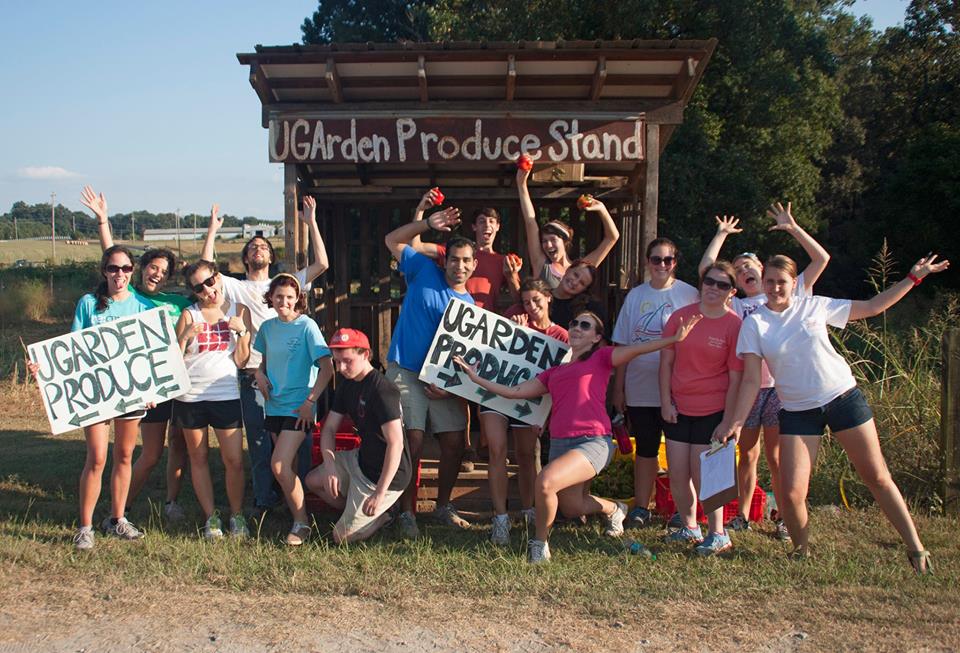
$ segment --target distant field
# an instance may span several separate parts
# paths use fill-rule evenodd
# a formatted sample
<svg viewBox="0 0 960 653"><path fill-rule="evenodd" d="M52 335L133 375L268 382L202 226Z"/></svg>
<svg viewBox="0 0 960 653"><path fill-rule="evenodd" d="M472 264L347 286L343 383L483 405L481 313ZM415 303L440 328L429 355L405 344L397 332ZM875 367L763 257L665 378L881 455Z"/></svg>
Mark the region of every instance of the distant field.
<svg viewBox="0 0 960 653"><path fill-rule="evenodd" d="M0 242L0 265L8 266L19 260L25 260L33 264L45 263L52 258L51 241L20 240ZM56 241L56 263L75 261L99 260L101 252L98 242L90 239L87 245L68 244L64 241ZM166 247L188 259L197 258L203 241L182 241L179 249L175 241L151 241L147 243L140 241L116 241L140 251L146 246L153 247ZM217 241L217 252L219 256L239 253L245 241L240 239L224 241ZM275 247L283 246L283 238L276 238L270 240Z"/></svg>

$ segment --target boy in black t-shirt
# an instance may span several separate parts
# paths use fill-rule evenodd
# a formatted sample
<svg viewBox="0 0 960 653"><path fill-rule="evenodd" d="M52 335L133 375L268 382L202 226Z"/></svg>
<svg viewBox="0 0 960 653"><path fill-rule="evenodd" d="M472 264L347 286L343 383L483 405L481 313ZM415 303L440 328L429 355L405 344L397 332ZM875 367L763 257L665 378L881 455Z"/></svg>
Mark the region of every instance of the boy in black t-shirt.
<svg viewBox="0 0 960 653"><path fill-rule="evenodd" d="M367 539L388 520L387 510L398 500L411 479L412 467L409 449L401 420L400 393L394 384L372 367L370 345L366 335L354 329L339 329L328 344L332 351L335 369L341 376L331 409L324 422L321 434L321 449L324 462L309 473L306 479L307 486L328 504L344 511L333 529L333 540L338 543ZM351 416L361 440L360 448L349 451L335 452L335 434L345 414Z"/></svg>

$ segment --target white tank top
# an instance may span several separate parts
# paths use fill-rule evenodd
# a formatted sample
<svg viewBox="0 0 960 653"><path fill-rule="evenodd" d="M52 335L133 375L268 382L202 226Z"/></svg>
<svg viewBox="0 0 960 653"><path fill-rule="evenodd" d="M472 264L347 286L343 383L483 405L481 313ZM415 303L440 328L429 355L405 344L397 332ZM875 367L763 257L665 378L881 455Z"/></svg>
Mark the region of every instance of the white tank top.
<svg viewBox="0 0 960 653"><path fill-rule="evenodd" d="M238 400L240 395L237 377L237 368L233 358L237 340L236 333L230 330L228 324L230 318L236 315L236 303L232 301L223 318L214 324L206 323L197 303L184 310L189 312L195 324L202 324L205 328L194 337L188 345L184 354L184 363L192 385L191 390L177 399L185 402Z"/></svg>

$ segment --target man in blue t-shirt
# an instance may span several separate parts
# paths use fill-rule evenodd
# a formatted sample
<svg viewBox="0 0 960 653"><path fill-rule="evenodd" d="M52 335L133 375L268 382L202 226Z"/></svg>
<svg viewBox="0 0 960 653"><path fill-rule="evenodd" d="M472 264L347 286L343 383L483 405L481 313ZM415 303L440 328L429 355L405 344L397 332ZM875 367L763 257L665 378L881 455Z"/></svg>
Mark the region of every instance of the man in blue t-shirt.
<svg viewBox="0 0 960 653"><path fill-rule="evenodd" d="M460 222L458 210L451 207L434 213L427 219L406 224L389 233L385 239L388 249L399 262L399 270L405 277L407 289L392 337L388 357L387 378L396 385L400 392L404 428L407 435L413 468L418 468L426 427L438 438L441 450L438 473L438 492L435 516L440 522L463 528L470 524L460 517L449 500L459 474L464 447L466 412L463 400L417 378L447 304L452 297L474 304L465 284L476 267L475 244L466 238L453 238L447 243L445 265L441 268L431 259L415 251L410 245L411 241L431 228L448 232ZM398 523L404 536L417 537L418 531L413 509L416 501L416 474L401 499L401 512Z"/></svg>

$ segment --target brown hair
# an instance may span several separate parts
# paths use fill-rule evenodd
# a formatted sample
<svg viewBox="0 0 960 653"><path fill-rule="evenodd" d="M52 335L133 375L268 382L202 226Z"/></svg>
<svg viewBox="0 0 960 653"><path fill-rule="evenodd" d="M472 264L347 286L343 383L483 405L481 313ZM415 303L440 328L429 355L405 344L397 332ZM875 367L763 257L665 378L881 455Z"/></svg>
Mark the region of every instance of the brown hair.
<svg viewBox="0 0 960 653"><path fill-rule="evenodd" d="M475 224L477 220L480 216L483 216L497 220L498 224L502 222L501 217L496 208L486 207L475 210L472 216L472 222Z"/></svg>
<svg viewBox="0 0 960 653"><path fill-rule="evenodd" d="M109 303L108 286L106 280L106 268L112 255L117 253L125 255L128 259L130 265L133 265L134 259L132 252L124 246L120 245L114 245L104 251L101 258L99 269L101 279L93 293L96 300L95 312L100 312L105 311Z"/></svg>
<svg viewBox="0 0 960 653"><path fill-rule="evenodd" d="M702 289L703 284L703 280L710 271L717 270L721 272L727 276L733 288L736 289L736 272L732 264L724 260L718 260L706 267L700 275L699 288Z"/></svg>
<svg viewBox="0 0 960 653"><path fill-rule="evenodd" d="M788 256L782 255L776 255L769 257L765 264L765 269L778 269L786 272L795 279L798 275L798 271L796 262Z"/></svg>
<svg viewBox="0 0 960 653"><path fill-rule="evenodd" d="M264 301L268 307L273 308L271 297L277 288L285 286L294 288L297 294L297 300L294 306L294 310L300 313L306 312L306 296L301 287L299 280L293 275L286 273L280 273L274 277L271 281L267 291L264 295Z"/></svg>
<svg viewBox="0 0 960 653"><path fill-rule="evenodd" d="M667 246L672 249L674 258L679 258L679 250L676 244L671 239L664 237L659 237L649 242L645 251L645 258L649 258L653 249L658 246Z"/></svg>
<svg viewBox="0 0 960 653"><path fill-rule="evenodd" d="M201 259L184 267L182 271L182 275L188 288L192 291L190 280L192 275L201 270L209 270L213 276L219 272L215 264L215 263Z"/></svg>
<svg viewBox="0 0 960 653"><path fill-rule="evenodd" d="M565 250L569 251L573 236L573 229L566 222L559 220L553 219L540 227L540 239L542 240L543 236L548 234L557 236L564 242Z"/></svg>
<svg viewBox="0 0 960 653"><path fill-rule="evenodd" d="M527 277L522 282L519 289L521 293L524 292L537 292L551 297L550 288L542 279L534 277Z"/></svg>
<svg viewBox="0 0 960 653"><path fill-rule="evenodd" d="M602 338L594 344L589 351L581 355L577 360L582 361L588 360L598 349L606 344L606 338L604 334L605 326L603 320L595 312L587 310L583 310L575 313L574 319L578 319L585 315L590 317L594 320L596 333Z"/></svg>

